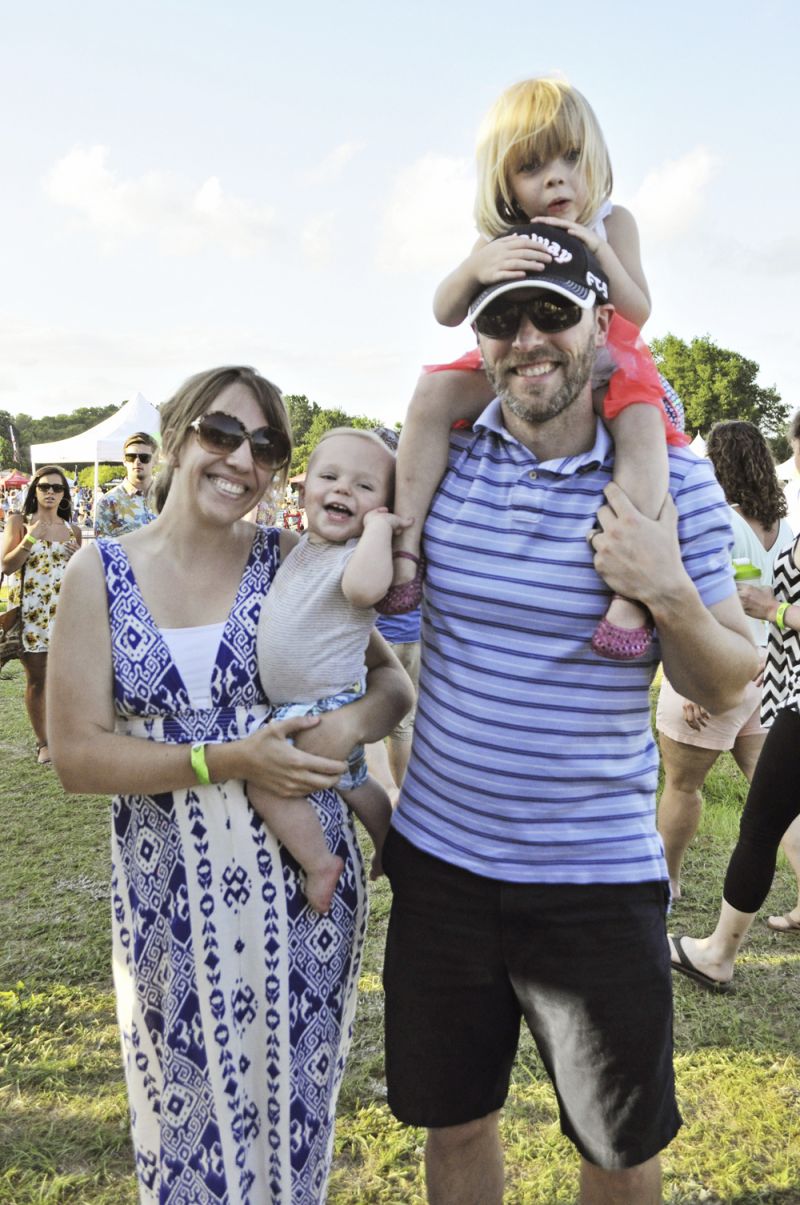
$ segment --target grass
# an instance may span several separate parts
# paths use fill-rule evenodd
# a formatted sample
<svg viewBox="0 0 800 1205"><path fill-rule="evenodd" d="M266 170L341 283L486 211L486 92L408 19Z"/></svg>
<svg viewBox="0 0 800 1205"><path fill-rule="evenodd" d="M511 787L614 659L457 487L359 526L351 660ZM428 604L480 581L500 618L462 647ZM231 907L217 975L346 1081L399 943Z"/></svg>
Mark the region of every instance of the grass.
<svg viewBox="0 0 800 1205"><path fill-rule="evenodd" d="M0 675L0 1185L1 1205L132 1205L137 1200L129 1145L127 1112L111 989L108 888L110 820L106 799L64 796L52 772L37 766L22 703L23 673L16 663ZM800 988L800 939L775 937L757 923L737 973L736 995L715 999L678 980L675 993L676 1067L684 1127L664 1157L665 1199L673 1205L800 1205L800 1052L797 1035ZM329 1205L425 1205L421 1165L423 1133L397 1124L386 1107L383 1075L381 961L390 900L385 881L373 886L369 935L362 974L357 1032L341 1096ZM509 1205L567 1205L577 1198L577 1171L571 1146L560 1136L555 1100L530 1040L524 1036L503 1121ZM708 778L703 825L686 861L686 897L676 908L672 927L689 932L707 931L716 914L722 880L744 796L743 782L726 755ZM767 907L781 913L794 903L794 880L782 861Z"/></svg>

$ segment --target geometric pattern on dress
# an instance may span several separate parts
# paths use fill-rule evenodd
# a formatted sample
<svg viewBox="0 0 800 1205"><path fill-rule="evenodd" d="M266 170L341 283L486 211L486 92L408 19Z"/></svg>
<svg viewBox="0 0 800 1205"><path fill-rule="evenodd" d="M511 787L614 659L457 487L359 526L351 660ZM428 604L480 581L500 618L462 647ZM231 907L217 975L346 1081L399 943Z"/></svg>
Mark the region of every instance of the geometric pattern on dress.
<svg viewBox="0 0 800 1205"><path fill-rule="evenodd" d="M800 711L800 631L786 627L783 632L772 622L768 632L767 657L762 685L761 724L770 727L780 710L788 708ZM800 571L795 563L795 551L800 544L800 536L780 553L775 563L772 590L779 602L787 602L793 605L800 605Z"/></svg>
<svg viewBox="0 0 800 1205"><path fill-rule="evenodd" d="M112 891L114 970L140 1200L161 1205L307 1205L324 1201L333 1145L335 1107L353 1027L359 964L366 923L366 885L352 817L335 791L322 792L312 798L329 845L346 863L329 913L322 917L307 906L298 866L254 813L239 781L150 796L117 797L113 804ZM271 713L256 672L255 637L261 603L278 565L278 532L259 528L215 659L211 708L193 711L183 683L139 591L123 548L114 539L97 541L105 570L111 625L118 732L173 743L237 739L259 728Z"/></svg>

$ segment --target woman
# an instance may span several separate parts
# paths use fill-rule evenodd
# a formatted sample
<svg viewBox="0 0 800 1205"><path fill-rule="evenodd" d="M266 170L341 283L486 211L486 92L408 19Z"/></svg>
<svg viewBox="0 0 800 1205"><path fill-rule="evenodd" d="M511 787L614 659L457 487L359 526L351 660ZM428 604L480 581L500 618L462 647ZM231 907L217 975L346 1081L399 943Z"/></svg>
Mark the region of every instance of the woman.
<svg viewBox="0 0 800 1205"><path fill-rule="evenodd" d="M45 684L49 646L62 580L69 560L81 545L81 529L72 522L71 496L67 479L61 468L50 465L39 469L29 483L21 514L9 514L3 535L2 561L5 574L17 573L17 584L9 600L12 607L20 601L20 580L22 584L21 597L24 652L21 659L26 677L25 704L37 743L37 759L40 764L50 764L45 707Z"/></svg>
<svg viewBox="0 0 800 1205"><path fill-rule="evenodd" d="M785 847L796 874L800 877L797 819L800 811L800 572L800 536L777 559L773 589L752 586L742 589L742 601L748 614L770 623L767 664L765 672L762 717L770 726L741 819L739 839L728 866L718 924L709 938L671 937L673 968L714 993L730 991L736 955L771 887L779 842L786 833Z"/></svg>
<svg viewBox="0 0 800 1205"><path fill-rule="evenodd" d="M248 368L222 368L192 377L162 409L162 448L166 463L156 483L157 520L119 539L103 540L77 558L67 577L56 632L50 690L55 765L67 791L119 793L114 801L113 878L114 969L141 1201L190 1205L214 1199L236 1205L310 1205L324 1200L332 1146L335 1103L352 1026L360 952L366 917L364 874L350 815L331 788L344 770L344 756L357 741L379 739L410 705L410 691L396 662L377 636L370 645L368 695L335 715L269 724L268 684L258 681L254 639L261 606L278 565L296 536L242 521L269 485L284 477L292 450L288 420L278 389ZM255 815L244 793L247 781L288 797L312 793L330 847L346 862L329 915L310 911L300 886L299 868ZM286 738L302 733L303 752Z"/></svg>
<svg viewBox="0 0 800 1205"><path fill-rule="evenodd" d="M656 718L665 777L658 813L658 827L663 840L673 899L681 897L681 869L684 855L698 828L702 806L701 790L708 774L722 751L729 751L750 783L767 733L760 723L761 674L749 686L740 706L716 716L679 695L665 678L661 686ZM785 518L786 504L767 443L754 425L740 420L716 423L708 436L707 453L730 507L729 517L734 533L733 558L749 561L761 572L761 582L771 583L775 559L793 536ZM768 625L753 619L750 626L753 638L765 656Z"/></svg>

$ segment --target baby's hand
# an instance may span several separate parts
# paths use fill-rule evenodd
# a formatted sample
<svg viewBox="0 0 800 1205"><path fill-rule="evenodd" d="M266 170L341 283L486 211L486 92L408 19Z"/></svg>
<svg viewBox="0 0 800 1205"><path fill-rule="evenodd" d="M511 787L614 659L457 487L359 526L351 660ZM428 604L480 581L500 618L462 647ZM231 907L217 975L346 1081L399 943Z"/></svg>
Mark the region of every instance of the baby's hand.
<svg viewBox="0 0 800 1205"><path fill-rule="evenodd" d="M485 244L475 249L469 257L469 268L478 283L485 285L505 280L522 279L529 271L541 271L553 258L548 252L524 236L512 234Z"/></svg>
<svg viewBox="0 0 800 1205"><path fill-rule="evenodd" d="M595 232L586 227L566 219L545 215L531 220L544 223L563 229L584 243L591 254L597 255L602 241Z"/></svg>
<svg viewBox="0 0 800 1205"><path fill-rule="evenodd" d="M364 518L364 529L377 522L385 522L390 528L393 533L403 530L413 525L413 518L402 517L391 512L385 507L380 507L368 512Z"/></svg>

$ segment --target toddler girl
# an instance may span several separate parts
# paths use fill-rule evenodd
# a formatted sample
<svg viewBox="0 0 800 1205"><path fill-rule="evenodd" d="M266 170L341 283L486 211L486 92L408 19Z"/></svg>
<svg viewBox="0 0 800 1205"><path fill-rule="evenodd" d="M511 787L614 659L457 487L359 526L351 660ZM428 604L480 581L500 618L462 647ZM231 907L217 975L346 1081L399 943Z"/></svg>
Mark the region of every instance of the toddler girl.
<svg viewBox="0 0 800 1205"><path fill-rule="evenodd" d="M616 449L614 478L644 515L657 517L668 488L668 469L664 433L672 444L689 442L677 427L681 406L659 376L638 330L650 313L650 299L640 259L637 225L629 211L611 204L612 173L608 153L597 119L585 98L568 84L549 79L529 79L506 90L491 109L479 133L476 219L481 235L468 256L437 288L433 311L442 325L458 325L466 318L470 301L487 283L524 278L526 272L540 270L551 257L529 239L513 234L515 224L543 220L580 238L599 261L608 278L615 312L608 335L609 356L598 362L593 381L595 403L611 431ZM419 604L423 571L419 558L422 521L447 463L448 435L454 421L476 419L493 396L477 349L453 363L427 368L411 401L401 437L397 466L396 509L416 519L396 540L394 584L377 609L390 614ZM591 643L605 656L624 658L642 655L651 641L647 614L638 604L615 596Z"/></svg>
<svg viewBox="0 0 800 1205"><path fill-rule="evenodd" d="M303 491L307 530L282 564L262 607L257 634L257 652L260 676L270 699L277 708L271 719L328 712L355 700L365 690L365 651L376 616L374 604L384 593L392 578L392 536L408 523L386 509L393 492L395 458L376 434L363 430L336 428L322 436L309 459ZM285 799L249 786L248 793L253 808L306 871L306 897L313 908L327 912L344 863L328 849L317 814L307 798ZM371 877L380 875L380 854L391 816L391 802L382 787L368 775L362 746L350 752L347 771L337 788L367 829L376 849Z"/></svg>

